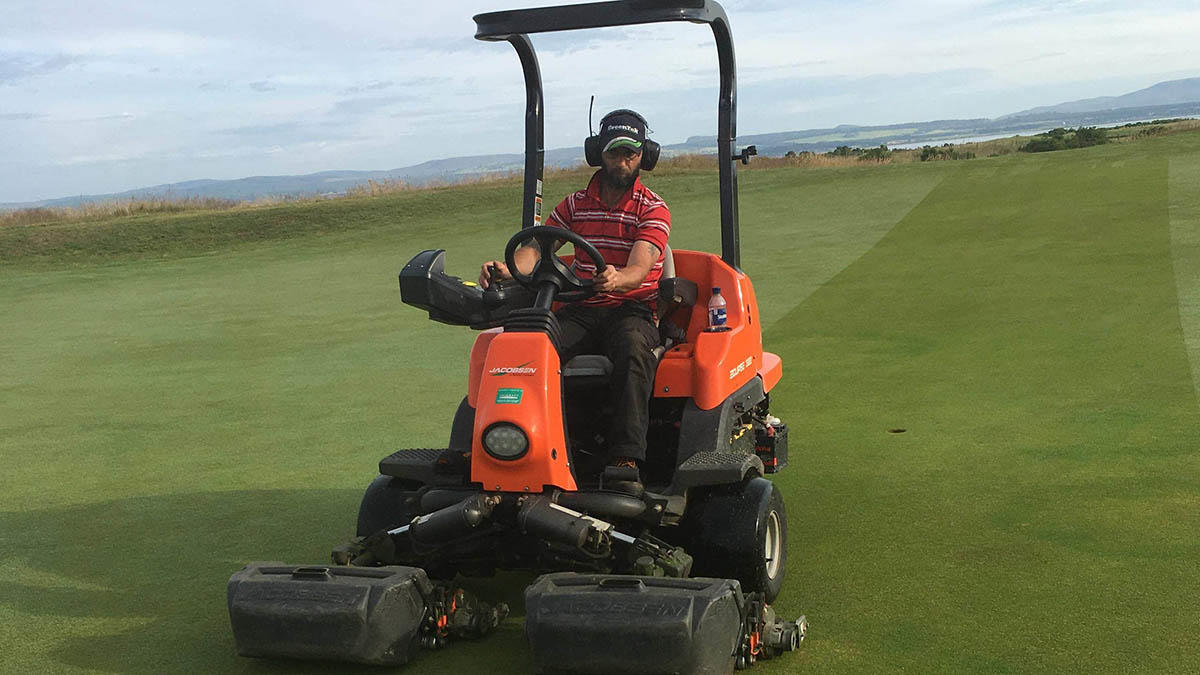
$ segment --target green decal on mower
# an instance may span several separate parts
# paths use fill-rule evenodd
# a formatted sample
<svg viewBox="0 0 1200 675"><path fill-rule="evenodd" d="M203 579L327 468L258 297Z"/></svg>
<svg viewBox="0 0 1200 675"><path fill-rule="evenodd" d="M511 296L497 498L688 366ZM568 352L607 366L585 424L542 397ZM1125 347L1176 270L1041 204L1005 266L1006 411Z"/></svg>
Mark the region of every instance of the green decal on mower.
<svg viewBox="0 0 1200 675"><path fill-rule="evenodd" d="M499 404L519 404L522 399L523 390L519 388L498 388L495 402Z"/></svg>

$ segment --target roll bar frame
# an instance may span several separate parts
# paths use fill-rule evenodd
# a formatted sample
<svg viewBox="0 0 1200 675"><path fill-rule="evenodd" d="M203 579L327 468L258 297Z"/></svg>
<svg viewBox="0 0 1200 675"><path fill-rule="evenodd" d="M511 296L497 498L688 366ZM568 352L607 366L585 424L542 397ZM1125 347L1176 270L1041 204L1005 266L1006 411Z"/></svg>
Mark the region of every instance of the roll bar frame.
<svg viewBox="0 0 1200 675"><path fill-rule="evenodd" d="M718 52L720 87L718 103L718 145L722 259L736 269L740 267L740 249L736 160L747 162L749 153L735 154L736 128L736 63L729 21L722 6L714 0L615 0L561 6L492 12L475 15L476 39L487 41L508 41L518 53L524 74L526 94L525 135L526 140L522 228L541 224L543 207L542 184L544 173L544 122L542 81L537 56L527 35L536 33L678 21L707 24L711 27Z"/></svg>

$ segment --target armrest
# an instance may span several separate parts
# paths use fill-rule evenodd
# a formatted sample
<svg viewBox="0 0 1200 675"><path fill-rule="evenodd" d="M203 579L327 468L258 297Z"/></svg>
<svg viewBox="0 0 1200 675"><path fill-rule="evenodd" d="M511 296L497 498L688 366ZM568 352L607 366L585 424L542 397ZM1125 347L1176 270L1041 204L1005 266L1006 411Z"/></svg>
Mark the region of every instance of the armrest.
<svg viewBox="0 0 1200 675"><path fill-rule="evenodd" d="M698 295L698 287L696 283L688 279L677 277L659 279L658 298L661 303L665 303L673 309L680 307L690 307L695 305Z"/></svg>

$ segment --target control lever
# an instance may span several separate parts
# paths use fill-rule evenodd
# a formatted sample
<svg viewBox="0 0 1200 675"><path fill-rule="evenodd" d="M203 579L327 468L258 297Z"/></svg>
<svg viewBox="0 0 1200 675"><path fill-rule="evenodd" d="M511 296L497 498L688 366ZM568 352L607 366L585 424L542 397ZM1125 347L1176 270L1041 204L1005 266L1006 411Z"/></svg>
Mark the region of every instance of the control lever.
<svg viewBox="0 0 1200 675"><path fill-rule="evenodd" d="M483 290L483 299L486 307L495 307L501 304L502 281L499 277L499 271L496 265L490 263L487 267L488 279L488 287Z"/></svg>

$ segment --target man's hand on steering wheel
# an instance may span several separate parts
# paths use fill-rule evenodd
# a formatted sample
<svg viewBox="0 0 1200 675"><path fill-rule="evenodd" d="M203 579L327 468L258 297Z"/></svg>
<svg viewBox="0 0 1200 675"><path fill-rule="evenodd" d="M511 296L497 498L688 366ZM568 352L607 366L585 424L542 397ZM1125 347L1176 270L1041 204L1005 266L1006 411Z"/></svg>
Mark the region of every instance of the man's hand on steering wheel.
<svg viewBox="0 0 1200 675"><path fill-rule="evenodd" d="M549 297L568 302L581 300L594 294L596 290L592 282L581 280L554 252L563 241L574 245L576 257L588 259L595 268L597 276L603 275L611 268L593 245L577 233L563 228L544 226L535 226L522 229L514 234L506 246L505 253L506 270L517 283L539 293L550 287L552 293ZM524 270L529 260L535 261L527 274ZM527 242L536 243L536 247L521 246Z"/></svg>
<svg viewBox="0 0 1200 675"><path fill-rule="evenodd" d="M621 276L617 268L611 265L607 267L603 273L597 273L592 280L593 286L597 292L607 292L620 290Z"/></svg>

